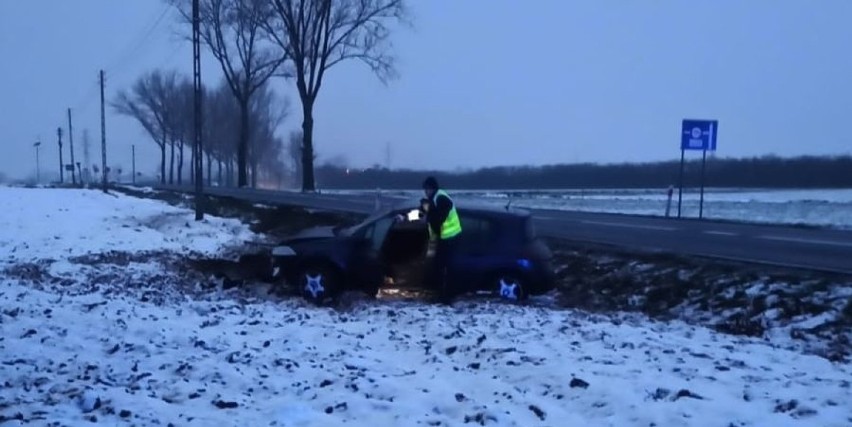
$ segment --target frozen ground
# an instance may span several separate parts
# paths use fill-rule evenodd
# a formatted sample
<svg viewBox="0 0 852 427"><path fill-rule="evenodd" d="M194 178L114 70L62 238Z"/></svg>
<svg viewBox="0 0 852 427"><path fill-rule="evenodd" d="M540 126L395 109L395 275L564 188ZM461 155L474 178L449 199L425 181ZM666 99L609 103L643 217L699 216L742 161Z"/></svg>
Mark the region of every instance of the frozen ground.
<svg viewBox="0 0 852 427"><path fill-rule="evenodd" d="M852 423L852 366L774 347L758 339L735 337L679 322L653 322L639 315L609 317L556 309L542 302L516 307L483 300L463 300L448 308L404 301L353 301L341 310L307 306L297 299L273 300L253 287L223 291L215 279L180 267L185 252L221 256L240 241L257 237L233 220L209 219L203 224L192 223L191 212L156 202L71 190L24 190L0 188L0 200L11 209L0 210L0 223L18 231L2 234L3 248L18 247L15 259L3 253L4 271L0 276L0 425L79 425L93 421L105 425L292 426L381 425L610 426L845 426ZM181 220L152 221L161 211ZM41 229L47 214L55 228L49 233ZM31 232L41 250L30 249Z"/></svg>

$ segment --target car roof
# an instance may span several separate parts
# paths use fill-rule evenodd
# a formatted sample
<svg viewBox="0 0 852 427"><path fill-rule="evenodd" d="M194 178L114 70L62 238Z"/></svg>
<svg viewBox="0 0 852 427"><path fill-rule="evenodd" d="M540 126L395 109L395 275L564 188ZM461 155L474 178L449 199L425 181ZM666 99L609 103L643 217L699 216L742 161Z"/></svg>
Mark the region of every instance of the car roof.
<svg viewBox="0 0 852 427"><path fill-rule="evenodd" d="M502 207L492 204L469 200L455 201L458 210L465 214L473 214L478 216L501 217L528 217L532 214L527 210L513 207L509 205ZM394 203L392 208L384 209L386 213L396 212L418 208L420 204L420 199L414 198Z"/></svg>

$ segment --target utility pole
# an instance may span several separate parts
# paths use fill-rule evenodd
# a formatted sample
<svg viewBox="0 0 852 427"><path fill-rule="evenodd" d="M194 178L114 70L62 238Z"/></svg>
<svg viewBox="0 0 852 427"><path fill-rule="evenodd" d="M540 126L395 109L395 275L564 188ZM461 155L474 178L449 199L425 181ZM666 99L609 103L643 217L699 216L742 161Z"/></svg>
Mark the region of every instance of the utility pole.
<svg viewBox="0 0 852 427"><path fill-rule="evenodd" d="M85 169L85 173L81 172L81 182L84 182L87 188L91 182L92 177L91 170L92 165L90 155L90 147L89 130L84 128L83 133L83 144L84 156L83 163L87 165L87 168Z"/></svg>
<svg viewBox="0 0 852 427"><path fill-rule="evenodd" d="M132 182L135 186L136 182L136 167L135 148L135 144L133 144L132 147L132 177Z"/></svg>
<svg viewBox="0 0 852 427"><path fill-rule="evenodd" d="M107 170L106 151L105 108L104 85L104 71L100 70L100 87L101 109L101 135L102 139L101 143L102 155L102 186L103 192L107 193Z"/></svg>
<svg viewBox="0 0 852 427"><path fill-rule="evenodd" d="M203 212L202 208L203 200L202 140L201 129L202 116L201 115L201 86L200 37L200 15L199 0L193 0L192 9L192 14L193 58L194 103L194 143L195 203L195 220L199 221L203 219Z"/></svg>
<svg viewBox="0 0 852 427"><path fill-rule="evenodd" d="M40 169L39 152L39 148L41 144L40 138L39 140L32 145L35 147L36 157L36 184L40 183Z"/></svg>
<svg viewBox="0 0 852 427"><path fill-rule="evenodd" d="M60 177L60 184L64 184L64 166L63 162L62 143L62 128L58 126L57 130L58 144L59 155Z"/></svg>
<svg viewBox="0 0 852 427"><path fill-rule="evenodd" d="M73 132L72 121L71 110L72 109L68 108L68 137L70 148L71 164L72 180L72 184L76 186L77 185L76 181L75 162L74 150L73 139Z"/></svg>

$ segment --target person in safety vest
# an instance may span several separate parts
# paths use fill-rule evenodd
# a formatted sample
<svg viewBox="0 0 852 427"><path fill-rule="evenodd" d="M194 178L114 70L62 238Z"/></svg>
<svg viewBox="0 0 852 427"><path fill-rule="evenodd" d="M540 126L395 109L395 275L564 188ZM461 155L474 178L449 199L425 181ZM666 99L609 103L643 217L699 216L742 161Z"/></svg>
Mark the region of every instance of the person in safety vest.
<svg viewBox="0 0 852 427"><path fill-rule="evenodd" d="M462 232L462 225L457 211L453 201L447 193L441 189L435 177L429 177L422 184L428 205L426 211L426 220L430 238L435 243L435 250L432 262L432 279L437 286L442 302L449 303L453 295L451 285L447 279L451 261L458 245L459 236Z"/></svg>

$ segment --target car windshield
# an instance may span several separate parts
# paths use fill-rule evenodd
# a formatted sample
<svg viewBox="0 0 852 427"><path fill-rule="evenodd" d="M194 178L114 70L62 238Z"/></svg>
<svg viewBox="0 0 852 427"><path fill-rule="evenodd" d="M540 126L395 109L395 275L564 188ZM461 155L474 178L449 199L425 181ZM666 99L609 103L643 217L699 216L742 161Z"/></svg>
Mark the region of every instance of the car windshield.
<svg viewBox="0 0 852 427"><path fill-rule="evenodd" d="M343 227L339 226L334 228L334 234L338 236L351 236L364 227L390 215L401 214L405 215L411 221L415 221L420 219L420 215L418 209L414 208L409 209L392 209L380 211L371 215L361 222L355 225L347 227Z"/></svg>
<svg viewBox="0 0 852 427"><path fill-rule="evenodd" d="M355 225L347 227L341 227L335 228L335 234L341 236L352 236L355 232L363 227L376 221L392 213L392 211L387 210L383 210L371 215L361 222Z"/></svg>

